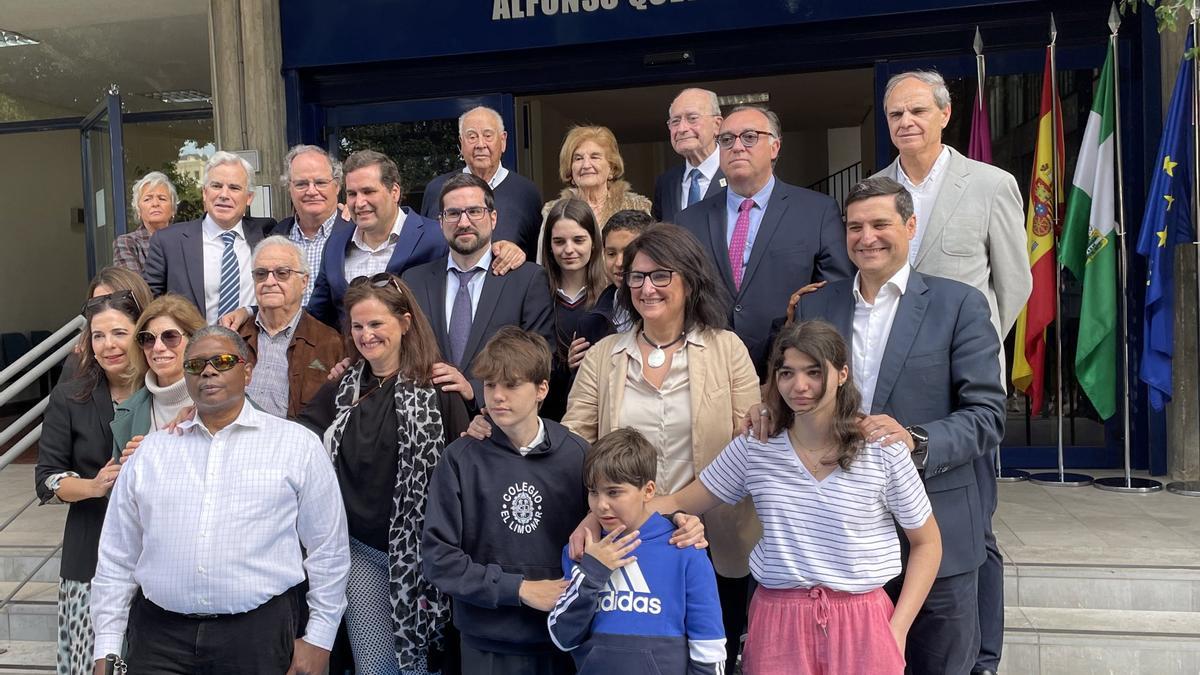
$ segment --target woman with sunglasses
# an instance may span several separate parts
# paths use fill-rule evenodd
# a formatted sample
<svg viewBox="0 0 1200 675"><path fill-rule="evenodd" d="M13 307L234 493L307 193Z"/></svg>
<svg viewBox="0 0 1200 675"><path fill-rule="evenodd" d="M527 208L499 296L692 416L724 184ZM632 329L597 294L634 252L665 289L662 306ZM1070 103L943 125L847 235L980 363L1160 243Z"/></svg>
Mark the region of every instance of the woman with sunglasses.
<svg viewBox="0 0 1200 675"><path fill-rule="evenodd" d="M122 461L135 449L145 434L165 427L173 421L184 408L192 405L183 377L183 358L191 335L206 324L194 305L180 295L168 293L152 301L141 314L136 327L135 339L140 347L138 356L146 369L143 387L118 407L111 428L113 433L115 457Z"/></svg>
<svg viewBox="0 0 1200 675"><path fill-rule="evenodd" d="M457 393L445 393L431 383L433 366L441 359L433 330L407 285L390 273L354 279L345 295L347 353L357 359L338 380L323 387L297 420L322 434L337 471L351 536L351 564L345 621L358 673L382 674L437 672L449 624L449 601L419 574L419 550L429 479L445 445L460 435L469 421L465 400Z"/></svg>
<svg viewBox="0 0 1200 675"><path fill-rule="evenodd" d="M557 422L565 412L567 396L573 380L573 371L569 363L570 348L576 337L576 329L580 318L591 309L608 284L604 266L600 230L590 207L583 200L571 198L555 202L547 215L541 238L542 246L540 257L544 262L554 300L553 311L556 340L553 345L554 365L551 375L549 392L539 415Z"/></svg>
<svg viewBox="0 0 1200 675"><path fill-rule="evenodd" d="M69 503L61 557L58 608L58 672L79 675L93 672L93 635L90 617L90 583L95 571L99 536L105 515L109 493L120 471L120 464L113 460L113 440L109 425L114 417L114 406L126 401L141 385L143 378L142 363L135 355L135 325L142 310L135 293L125 289L90 297L81 310L87 321L79 359L71 378L62 380L51 393L44 417L34 484L41 502ZM102 284L99 277L92 284L92 291Z"/></svg>

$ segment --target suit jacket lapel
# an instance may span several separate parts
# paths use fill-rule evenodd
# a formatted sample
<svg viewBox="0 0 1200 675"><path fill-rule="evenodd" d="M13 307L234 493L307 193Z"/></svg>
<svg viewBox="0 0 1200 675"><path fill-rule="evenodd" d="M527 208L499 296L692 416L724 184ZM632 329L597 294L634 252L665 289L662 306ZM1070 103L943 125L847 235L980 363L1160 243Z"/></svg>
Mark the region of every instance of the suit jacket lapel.
<svg viewBox="0 0 1200 675"><path fill-rule="evenodd" d="M191 223L182 230L180 239L181 247L181 253L191 291L201 315L204 316L206 312L205 302L206 298L204 278L203 224L203 220L198 220Z"/></svg>
<svg viewBox="0 0 1200 675"><path fill-rule="evenodd" d="M947 174L944 178L940 187L921 237L921 243L913 266L919 265L930 250L940 243L941 232L945 229L950 215L954 212L968 185L968 170L960 155L950 148L950 157L946 167ZM918 222L916 227L921 228L922 224Z"/></svg>
<svg viewBox="0 0 1200 675"><path fill-rule="evenodd" d="M111 429L109 425L115 415L114 404L109 390L107 378L101 375L100 379L93 391L91 402L94 407L101 437L107 439L107 447L112 447L112 438Z"/></svg>
<svg viewBox="0 0 1200 675"><path fill-rule="evenodd" d="M726 240L727 221L726 206L726 200L722 191L722 198L713 200L709 205L707 214L709 234L711 242L710 247L716 259L714 261L731 297L735 295L731 268L728 258L728 244Z"/></svg>
<svg viewBox="0 0 1200 675"><path fill-rule="evenodd" d="M674 174L669 183L667 196L670 207L670 213L675 214L681 212L680 205L682 202L682 187L683 173L686 169L686 164L678 166L676 171L671 172Z"/></svg>
<svg viewBox="0 0 1200 675"><path fill-rule="evenodd" d="M447 272L444 265L434 265L430 279L425 288L426 299L423 307L427 312L444 358L448 363L450 355L450 348L446 324L447 319L445 315L445 299ZM446 258L440 259L444 263Z"/></svg>
<svg viewBox="0 0 1200 675"><path fill-rule="evenodd" d="M475 354L481 349L483 334L490 323L495 310L501 299L503 288L516 270L502 276L493 275L487 270L483 270L484 279L478 304L475 310L470 333L463 354L463 363L458 365L464 370L472 361Z"/></svg>
<svg viewBox="0 0 1200 675"><path fill-rule="evenodd" d="M788 207L787 199L789 194L785 185L777 179L775 185L756 234L750 258L743 276L741 287L738 297L747 289L755 271L764 256L776 230L779 228Z"/></svg>
<svg viewBox="0 0 1200 675"><path fill-rule="evenodd" d="M399 237L387 267L388 271L399 276L424 233L424 222L416 213L411 211L406 213L406 217Z"/></svg>
<svg viewBox="0 0 1200 675"><path fill-rule="evenodd" d="M247 227L245 221L243 221L243 232L248 246L252 252L257 244L263 240L263 229L256 225Z"/></svg>
<svg viewBox="0 0 1200 675"><path fill-rule="evenodd" d="M726 187L726 182L725 177L722 171L719 168L710 181L704 197L706 198L717 194Z"/></svg>
<svg viewBox="0 0 1200 675"><path fill-rule="evenodd" d="M704 347L691 342L688 346L689 351L687 355L689 382L689 389L696 393L690 397L691 418L695 423L702 419L700 415L700 408L705 396L698 394L707 390L707 359L704 353ZM693 459L695 459L695 448L693 448Z"/></svg>
<svg viewBox="0 0 1200 675"><path fill-rule="evenodd" d="M873 401L870 409L872 414L877 414L883 410L893 391L913 345L929 303L926 286L921 275L914 270L910 274L909 282L905 293L901 296L881 362Z"/></svg>

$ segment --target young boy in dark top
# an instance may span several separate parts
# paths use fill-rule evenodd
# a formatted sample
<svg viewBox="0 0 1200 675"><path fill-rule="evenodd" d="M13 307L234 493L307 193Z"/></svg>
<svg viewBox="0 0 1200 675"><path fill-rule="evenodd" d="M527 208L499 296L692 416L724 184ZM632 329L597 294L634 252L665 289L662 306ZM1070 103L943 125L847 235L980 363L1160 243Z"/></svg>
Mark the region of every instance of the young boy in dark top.
<svg viewBox="0 0 1200 675"><path fill-rule="evenodd" d="M581 475L587 443L557 423L538 417L538 406L547 394L551 363L550 350L542 336L511 326L500 329L476 358L473 374L483 381L484 396L493 427L489 439L460 438L445 449L432 475L422 542L422 572L428 580L453 599L453 622L461 634L462 672L474 675L555 675L574 672L571 658L554 647L546 628L546 612L553 607L566 582L562 580L561 547L588 511Z"/></svg>
<svg viewBox="0 0 1200 675"><path fill-rule="evenodd" d="M679 549L668 542L674 526L649 505L656 492L657 453L652 445L636 430L622 428L601 438L588 453L583 467L590 511L598 518L604 535L598 541L586 532L583 560L576 564L563 548L562 565L570 583L549 616L548 625L556 645L573 655L581 675L617 673L624 675L722 675L726 656L722 616L713 567L703 551L692 548Z"/></svg>

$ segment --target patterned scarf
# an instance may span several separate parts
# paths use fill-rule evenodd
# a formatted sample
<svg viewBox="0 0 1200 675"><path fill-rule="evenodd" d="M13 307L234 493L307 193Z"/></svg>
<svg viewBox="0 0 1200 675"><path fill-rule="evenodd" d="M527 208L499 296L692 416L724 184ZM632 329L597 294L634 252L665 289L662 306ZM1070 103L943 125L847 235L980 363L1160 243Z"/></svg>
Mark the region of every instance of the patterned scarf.
<svg viewBox="0 0 1200 675"><path fill-rule="evenodd" d="M450 618L450 601L420 574L420 547L430 478L444 447L444 433L436 389L418 386L411 380L402 378L397 380L395 388L395 404L398 423L398 466L389 531L389 588L392 607L396 656L401 670L414 668L419 658L444 649L444 629ZM361 375L367 363L361 360L343 375L335 398L336 412L334 421L326 437L331 456L336 459L350 414L359 400Z"/></svg>

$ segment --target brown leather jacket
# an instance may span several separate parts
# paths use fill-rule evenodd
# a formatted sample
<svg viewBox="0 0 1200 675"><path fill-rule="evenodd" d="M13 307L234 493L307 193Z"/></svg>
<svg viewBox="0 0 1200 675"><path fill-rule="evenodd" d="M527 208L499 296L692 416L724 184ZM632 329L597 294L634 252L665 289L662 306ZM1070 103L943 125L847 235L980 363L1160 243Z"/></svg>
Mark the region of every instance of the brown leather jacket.
<svg viewBox="0 0 1200 675"><path fill-rule="evenodd" d="M303 310L288 349L289 396L287 414L288 419L296 419L303 408L327 381L329 370L344 357L344 343L339 333ZM248 320L241 326L239 333L249 346L252 363L257 363L257 349L258 325L254 320Z"/></svg>

